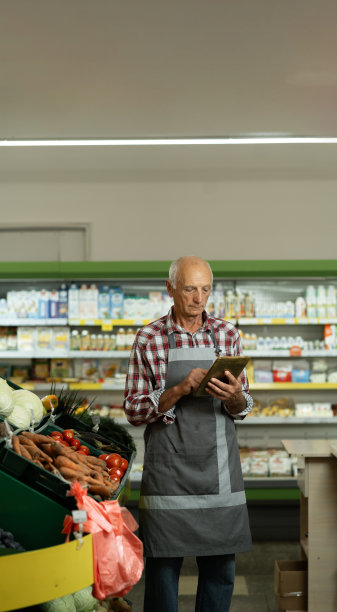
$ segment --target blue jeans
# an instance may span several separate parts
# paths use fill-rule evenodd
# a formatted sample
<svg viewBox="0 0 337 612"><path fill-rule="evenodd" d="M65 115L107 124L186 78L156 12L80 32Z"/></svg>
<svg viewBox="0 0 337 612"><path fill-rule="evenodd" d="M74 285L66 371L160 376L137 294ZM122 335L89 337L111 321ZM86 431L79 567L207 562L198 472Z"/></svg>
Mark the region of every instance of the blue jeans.
<svg viewBox="0 0 337 612"><path fill-rule="evenodd" d="M199 572L196 599L195 612L228 612L230 607L234 585L235 571L235 554L208 556L196 557ZM184 557L170 558L150 558L146 558L145 574L144 612L178 612L178 584L180 572Z"/></svg>

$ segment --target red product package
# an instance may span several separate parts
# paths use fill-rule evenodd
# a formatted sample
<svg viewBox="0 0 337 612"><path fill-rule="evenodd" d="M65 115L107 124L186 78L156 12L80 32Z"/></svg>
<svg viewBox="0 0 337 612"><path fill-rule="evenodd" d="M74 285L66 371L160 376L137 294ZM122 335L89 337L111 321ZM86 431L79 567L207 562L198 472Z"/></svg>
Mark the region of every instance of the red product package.
<svg viewBox="0 0 337 612"><path fill-rule="evenodd" d="M93 596L100 600L104 599L110 596L122 597L130 591L133 585L137 583L141 577L143 570L143 544L134 533L138 526L130 512L125 508L120 506L117 500L99 502L87 495L87 491L77 482L71 484L70 494L74 496L79 510L85 510L87 514L87 520L83 525L84 532L93 534L94 576ZM64 522L64 527L62 533L67 533L67 541L69 540L69 536L74 527L72 517L66 515Z"/></svg>

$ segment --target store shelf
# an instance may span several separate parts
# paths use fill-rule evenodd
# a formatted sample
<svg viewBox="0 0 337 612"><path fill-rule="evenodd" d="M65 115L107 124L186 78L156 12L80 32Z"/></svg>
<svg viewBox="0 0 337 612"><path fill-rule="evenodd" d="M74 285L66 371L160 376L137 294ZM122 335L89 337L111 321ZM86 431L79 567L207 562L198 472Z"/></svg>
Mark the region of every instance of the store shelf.
<svg viewBox="0 0 337 612"><path fill-rule="evenodd" d="M272 391L279 390L333 390L337 390L337 383L249 383L250 390L268 390Z"/></svg>
<svg viewBox="0 0 337 612"><path fill-rule="evenodd" d="M98 326L102 327L111 328L118 326L142 326L146 325L150 323L150 319L145 319L139 318L141 319L69 319L69 326Z"/></svg>
<svg viewBox="0 0 337 612"><path fill-rule="evenodd" d="M65 317L61 318L40 318L42 319L34 318L0 318L0 327L37 326L63 326L68 325L68 319Z"/></svg>
<svg viewBox="0 0 337 612"><path fill-rule="evenodd" d="M333 324L337 324L337 318L301 318L291 317L279 318L265 317L261 318L245 317L237 320L237 325L318 325Z"/></svg>
<svg viewBox="0 0 337 612"><path fill-rule="evenodd" d="M333 358L337 358L337 350L327 350L323 349L311 350L302 350L300 355L292 355L289 349L275 350L250 350L248 349L243 351L245 355L255 358L292 358L296 357L305 358L311 357L316 358L316 357Z"/></svg>
<svg viewBox="0 0 337 612"><path fill-rule="evenodd" d="M117 358L115 359L128 358L130 355L130 351L81 351L61 350L55 349L55 350L15 351L0 351L0 359L20 359L43 358L81 358L85 359L98 358Z"/></svg>
<svg viewBox="0 0 337 612"><path fill-rule="evenodd" d="M94 580L93 555L92 537L90 533L83 538L83 546L79 547L77 541L27 552L0 557L1 590L0 607L0 612L7 612L38 604L69 594L93 584Z"/></svg>
<svg viewBox="0 0 337 612"><path fill-rule="evenodd" d="M236 421L236 424L241 425L257 426L264 425L290 425L288 426L303 424L307 425L330 424L337 425L337 417L307 417L309 418L301 417L285 417L277 416L265 417L261 417L247 416L246 419Z"/></svg>

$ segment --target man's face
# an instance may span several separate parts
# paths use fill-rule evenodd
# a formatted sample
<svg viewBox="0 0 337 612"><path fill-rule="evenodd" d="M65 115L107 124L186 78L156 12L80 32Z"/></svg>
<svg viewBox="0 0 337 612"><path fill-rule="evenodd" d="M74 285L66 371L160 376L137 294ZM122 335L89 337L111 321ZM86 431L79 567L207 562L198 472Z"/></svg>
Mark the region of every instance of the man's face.
<svg viewBox="0 0 337 612"><path fill-rule="evenodd" d="M178 271L176 285L174 289L169 282L166 283L169 295L174 299L174 312L176 318L191 318L200 317L206 306L212 285L211 275L208 266L202 262L198 263L185 263L180 265Z"/></svg>

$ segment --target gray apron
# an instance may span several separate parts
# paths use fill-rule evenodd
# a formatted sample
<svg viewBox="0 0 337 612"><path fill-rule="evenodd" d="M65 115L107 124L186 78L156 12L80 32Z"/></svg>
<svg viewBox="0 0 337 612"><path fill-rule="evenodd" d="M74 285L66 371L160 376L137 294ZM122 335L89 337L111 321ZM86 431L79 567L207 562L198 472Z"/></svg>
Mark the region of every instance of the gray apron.
<svg viewBox="0 0 337 612"><path fill-rule="evenodd" d="M173 424L167 425L160 420L147 426L144 434L145 450L143 474L140 494L139 513L140 535L144 545L144 555L150 557L168 557L220 555L246 551L252 547L241 467L234 422L222 407L221 401L211 398L195 397L191 394L181 398L176 405L175 412L176 418ZM214 360L214 348L201 347L185 348L176 348L175 336L172 332L169 336L169 351L166 384L167 389L179 383L196 367L208 369ZM213 327L211 333L215 348L219 352Z"/></svg>

